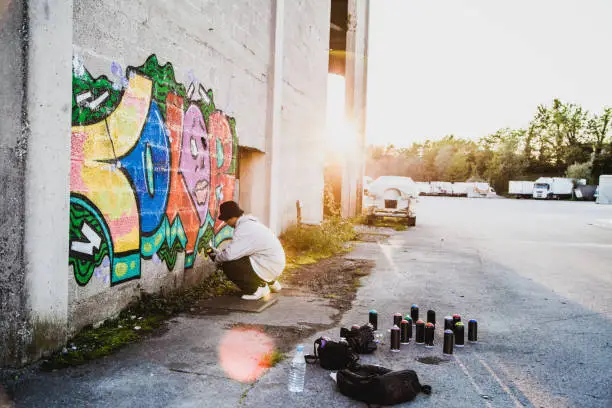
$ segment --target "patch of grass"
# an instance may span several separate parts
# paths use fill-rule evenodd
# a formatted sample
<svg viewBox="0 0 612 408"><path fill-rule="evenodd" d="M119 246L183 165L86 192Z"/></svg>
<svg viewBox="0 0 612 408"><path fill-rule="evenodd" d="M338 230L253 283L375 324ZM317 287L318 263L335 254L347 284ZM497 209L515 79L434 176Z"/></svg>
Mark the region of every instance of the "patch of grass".
<svg viewBox="0 0 612 408"><path fill-rule="evenodd" d="M273 351L265 356L264 357L262 364L264 364L266 368L267 367L272 367L276 366L276 365L287 357L286 353L282 353L279 349L274 349Z"/></svg>
<svg viewBox="0 0 612 408"><path fill-rule="evenodd" d="M350 220L346 220L339 217L332 217L324 220L320 226L295 225L288 228L281 236L281 240L287 254L287 269L291 270L303 265L313 264L323 259L328 258L344 250L351 250L344 245L349 241L354 240L357 234L354 229L353 224Z"/></svg>
<svg viewBox="0 0 612 408"><path fill-rule="evenodd" d="M370 273L369 271L361 269L362 268L358 268L353 272L354 276L356 276L360 277L369 275Z"/></svg>
<svg viewBox="0 0 612 408"><path fill-rule="evenodd" d="M402 218L386 217L378 217L374 218L373 224L369 224L366 216L361 216L356 219L356 223L366 225L370 225L375 227L386 228L391 228L397 231L404 231L408 229L407 223L406 219Z"/></svg>
<svg viewBox="0 0 612 408"><path fill-rule="evenodd" d="M238 290L220 271L217 271L201 284L192 288L169 293L151 294L142 293L140 299L129 306L115 319L105 321L102 325L96 328L89 326L82 330L66 344L65 348L59 352L54 354L42 363L41 369L47 371L78 365L112 354L126 345L136 342L140 339L164 327L166 321L177 314L187 311L195 305L198 300L232 293Z"/></svg>

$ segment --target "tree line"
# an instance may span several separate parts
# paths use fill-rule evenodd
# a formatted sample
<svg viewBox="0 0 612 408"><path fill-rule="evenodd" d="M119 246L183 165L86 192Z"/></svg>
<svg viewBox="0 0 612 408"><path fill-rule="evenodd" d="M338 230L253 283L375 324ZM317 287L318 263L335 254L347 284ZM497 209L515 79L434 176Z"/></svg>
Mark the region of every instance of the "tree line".
<svg viewBox="0 0 612 408"><path fill-rule="evenodd" d="M527 129L503 128L478 140L464 139L449 135L440 140L414 144L410 147L380 146L368 146L366 174L374 178L384 175L408 176L417 181L488 181L497 191L506 192L509 180L534 180L540 176L584 178L591 184L597 184L600 174L612 174L612 108L604 108L601 113L591 113L576 104L563 102L555 98L551 105L539 105Z"/></svg>

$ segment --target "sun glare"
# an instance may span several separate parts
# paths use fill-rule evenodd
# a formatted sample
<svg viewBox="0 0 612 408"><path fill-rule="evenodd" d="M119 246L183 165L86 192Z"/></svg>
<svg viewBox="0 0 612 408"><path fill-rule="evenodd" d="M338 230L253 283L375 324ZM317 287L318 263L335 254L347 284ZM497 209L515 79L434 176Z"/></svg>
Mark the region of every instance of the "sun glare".
<svg viewBox="0 0 612 408"><path fill-rule="evenodd" d="M327 145L330 152L337 153L346 152L355 143L356 134L353 128L347 119L345 106L346 98L346 90L345 77L329 73L328 78L327 107Z"/></svg>

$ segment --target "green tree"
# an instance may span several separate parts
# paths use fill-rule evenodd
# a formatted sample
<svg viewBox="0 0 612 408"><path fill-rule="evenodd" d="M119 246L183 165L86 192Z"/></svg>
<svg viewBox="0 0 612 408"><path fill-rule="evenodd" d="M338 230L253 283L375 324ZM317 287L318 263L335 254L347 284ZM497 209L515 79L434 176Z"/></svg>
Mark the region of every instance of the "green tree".
<svg viewBox="0 0 612 408"><path fill-rule="evenodd" d="M611 167L610 158L612 147L608 141L612 130L612 108L604 108L602 115L595 115L589 120L587 124L589 140L592 144L593 148L592 163L592 176L595 181Z"/></svg>
<svg viewBox="0 0 612 408"><path fill-rule="evenodd" d="M591 162L586 162L582 163L575 163L569 166L566 172L566 177L570 178L579 179L585 179L590 180L591 178L592 165Z"/></svg>

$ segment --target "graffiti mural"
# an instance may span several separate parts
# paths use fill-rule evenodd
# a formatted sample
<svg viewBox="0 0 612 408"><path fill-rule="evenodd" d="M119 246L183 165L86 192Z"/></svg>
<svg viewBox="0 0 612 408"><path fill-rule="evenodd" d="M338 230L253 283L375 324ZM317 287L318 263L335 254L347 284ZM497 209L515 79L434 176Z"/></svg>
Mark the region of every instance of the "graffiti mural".
<svg viewBox="0 0 612 408"><path fill-rule="evenodd" d="M238 141L234 119L215 108L212 91L200 86L191 73L189 88L176 81L173 67L170 63L160 66L156 56L152 54L142 66L123 68L114 61L110 68L111 80L105 75L94 79L76 56L73 61L73 83L70 194L70 246L69 263L73 268L75 279L79 285L86 285L94 275L100 277L102 268L110 267L110 275L103 278L112 286L141 276L141 259L150 259L173 270L179 253L185 253L185 268L192 267L197 256L204 256L209 242L216 246L231 236L231 229L216 218L220 202L233 199L237 166Z"/></svg>

